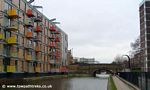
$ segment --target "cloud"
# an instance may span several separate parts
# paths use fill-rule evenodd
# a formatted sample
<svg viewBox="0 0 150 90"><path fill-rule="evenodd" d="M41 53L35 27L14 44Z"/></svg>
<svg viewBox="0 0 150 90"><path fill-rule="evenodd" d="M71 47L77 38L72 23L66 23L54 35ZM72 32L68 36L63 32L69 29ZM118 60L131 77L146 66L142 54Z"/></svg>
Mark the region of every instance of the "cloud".
<svg viewBox="0 0 150 90"><path fill-rule="evenodd" d="M85 57L94 57L102 62L111 62L115 56L115 55L119 54L126 53L130 50L130 42L132 42L139 34L139 14L138 10L141 0L88 0L62 0L64 1L56 0L35 0L37 1L33 4L38 4L44 6L43 13L50 18L52 18L56 17L59 22L61 22L61 25L58 25L68 34L69 40L69 48L73 48L74 52L74 56Z"/></svg>

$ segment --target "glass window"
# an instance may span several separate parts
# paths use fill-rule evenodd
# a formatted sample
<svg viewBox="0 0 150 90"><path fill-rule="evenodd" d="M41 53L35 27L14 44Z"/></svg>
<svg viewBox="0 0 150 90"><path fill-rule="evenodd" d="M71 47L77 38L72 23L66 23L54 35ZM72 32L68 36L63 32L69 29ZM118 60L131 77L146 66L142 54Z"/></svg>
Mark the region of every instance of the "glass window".
<svg viewBox="0 0 150 90"><path fill-rule="evenodd" d="M146 8L146 13L150 13L150 8Z"/></svg>
<svg viewBox="0 0 150 90"><path fill-rule="evenodd" d="M4 8L4 12L5 11L9 10L7 9L11 7L8 5L9 4L5 2L4 4L5 4L3 8Z"/></svg>
<svg viewBox="0 0 150 90"><path fill-rule="evenodd" d="M19 7L19 1L21 0L12 0L12 2L15 6Z"/></svg>
<svg viewBox="0 0 150 90"><path fill-rule="evenodd" d="M25 4L23 0L20 0L20 9L24 11L25 11Z"/></svg>
<svg viewBox="0 0 150 90"><path fill-rule="evenodd" d="M145 3L146 7L150 7L150 2L149 1Z"/></svg>

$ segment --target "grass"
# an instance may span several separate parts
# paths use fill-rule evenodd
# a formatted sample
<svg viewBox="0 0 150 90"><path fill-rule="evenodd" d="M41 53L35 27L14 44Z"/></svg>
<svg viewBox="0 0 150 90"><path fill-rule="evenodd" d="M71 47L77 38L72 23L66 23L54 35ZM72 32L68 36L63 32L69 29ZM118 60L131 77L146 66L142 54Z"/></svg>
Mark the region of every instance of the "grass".
<svg viewBox="0 0 150 90"><path fill-rule="evenodd" d="M110 87L109 85L110 90L117 90L116 86L113 80L112 76L109 77Z"/></svg>

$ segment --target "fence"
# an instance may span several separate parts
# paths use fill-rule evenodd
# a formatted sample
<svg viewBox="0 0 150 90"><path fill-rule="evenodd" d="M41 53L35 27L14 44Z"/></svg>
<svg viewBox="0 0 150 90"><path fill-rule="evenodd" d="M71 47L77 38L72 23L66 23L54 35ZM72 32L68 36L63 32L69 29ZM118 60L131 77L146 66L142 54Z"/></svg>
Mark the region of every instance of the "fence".
<svg viewBox="0 0 150 90"><path fill-rule="evenodd" d="M119 74L118 75L124 79L137 86L142 90L150 90L150 72L119 72Z"/></svg>

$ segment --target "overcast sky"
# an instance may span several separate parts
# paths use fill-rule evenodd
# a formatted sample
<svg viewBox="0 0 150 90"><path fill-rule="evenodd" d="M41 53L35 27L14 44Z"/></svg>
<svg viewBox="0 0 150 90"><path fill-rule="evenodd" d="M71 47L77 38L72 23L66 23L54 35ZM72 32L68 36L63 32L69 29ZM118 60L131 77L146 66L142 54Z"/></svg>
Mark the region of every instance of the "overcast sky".
<svg viewBox="0 0 150 90"><path fill-rule="evenodd" d="M41 10L45 15L51 19L52 18L57 18L57 20L61 23L59 27L68 34L69 49L73 49L73 56L76 57L83 57L94 58L99 61L104 63L105 62L112 62L114 58L117 54L127 54L130 50L130 43L132 42L138 37L139 33L139 11L138 13L139 8L139 4L140 4L142 0L34 0L36 1L32 4L43 6L43 10Z"/></svg>

